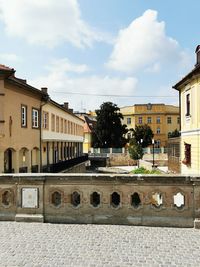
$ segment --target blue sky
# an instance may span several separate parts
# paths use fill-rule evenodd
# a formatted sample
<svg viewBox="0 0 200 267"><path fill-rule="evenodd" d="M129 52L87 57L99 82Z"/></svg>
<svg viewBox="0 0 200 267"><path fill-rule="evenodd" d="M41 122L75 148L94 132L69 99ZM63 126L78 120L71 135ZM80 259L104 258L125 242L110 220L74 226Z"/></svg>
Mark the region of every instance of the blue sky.
<svg viewBox="0 0 200 267"><path fill-rule="evenodd" d="M178 104L177 92L171 88L179 79L192 69L195 63L194 49L199 43L198 37L200 33L198 21L200 6L200 0L172 0L165 1L159 0L43 0L0 0L0 31L1 35L0 58L1 63L16 69L16 76L27 79L28 83L38 88L48 87L50 96L59 103L69 102L70 107L77 111L92 110L97 109L104 101L111 101L120 106L132 105L139 103L161 103Z"/></svg>

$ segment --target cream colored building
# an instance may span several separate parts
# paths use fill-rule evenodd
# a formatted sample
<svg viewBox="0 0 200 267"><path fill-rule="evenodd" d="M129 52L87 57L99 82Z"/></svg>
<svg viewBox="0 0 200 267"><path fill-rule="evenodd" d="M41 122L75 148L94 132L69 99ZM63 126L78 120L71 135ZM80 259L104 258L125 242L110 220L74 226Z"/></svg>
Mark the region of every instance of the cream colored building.
<svg viewBox="0 0 200 267"><path fill-rule="evenodd" d="M172 87L179 91L180 98L181 116L181 174L200 174L200 106L199 102L200 96L200 46L197 46L196 51L197 61L194 69L190 72L176 84Z"/></svg>
<svg viewBox="0 0 200 267"><path fill-rule="evenodd" d="M41 136L42 148L42 161L43 171L55 171L54 169L55 165L64 164L69 161L82 156L83 152L83 133L84 121L75 115L68 108L68 102L61 105L50 99L42 106L42 132Z"/></svg>
<svg viewBox="0 0 200 267"><path fill-rule="evenodd" d="M82 154L83 138L83 130L84 122L70 111L67 104L61 105L51 100L47 92L47 87L40 90L28 85L26 81L15 77L15 70L0 64L0 173L22 172L57 171L64 168L69 163L75 163L77 159L81 158Z"/></svg>
<svg viewBox="0 0 200 267"><path fill-rule="evenodd" d="M167 145L168 135L176 129L179 130L180 124L179 107L171 105L159 104L153 104L149 103L147 104L136 104L132 106L128 106L120 108L120 112L121 112L124 118L122 123L126 124L128 129L134 128L138 125L142 125L146 124L150 126L154 134L154 138L157 147L166 147Z"/></svg>

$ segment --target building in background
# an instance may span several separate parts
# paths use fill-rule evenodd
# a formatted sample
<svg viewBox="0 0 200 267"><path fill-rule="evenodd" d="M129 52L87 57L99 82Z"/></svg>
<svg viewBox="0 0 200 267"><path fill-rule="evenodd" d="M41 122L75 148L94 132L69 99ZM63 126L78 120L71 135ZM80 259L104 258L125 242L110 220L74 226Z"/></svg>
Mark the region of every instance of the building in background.
<svg viewBox="0 0 200 267"><path fill-rule="evenodd" d="M181 140L180 144L181 150L181 174L200 174L200 110L199 106L200 92L200 45L198 45L196 49L196 64L193 70L189 73L177 83L172 87L179 91L179 95L181 111Z"/></svg>
<svg viewBox="0 0 200 267"><path fill-rule="evenodd" d="M15 70L0 64L0 173L34 172L47 171L56 172L66 168L70 164L79 163L82 157L83 145L83 131L84 121L73 114L72 110L69 110L67 104L61 105L52 100L47 93L47 88L43 88L39 90L27 84L26 80L23 80L15 77Z"/></svg>
<svg viewBox="0 0 200 267"><path fill-rule="evenodd" d="M80 113L76 112L78 113L74 113L83 120L84 120L84 136L83 149L83 153L85 153L87 154L91 152L92 145L93 139L93 135L95 134L95 130L96 120L94 116L95 114L94 112L92 115L85 113Z"/></svg>
<svg viewBox="0 0 200 267"><path fill-rule="evenodd" d="M150 126L154 134L155 147L167 147L168 136L175 130L179 130L180 126L180 122L179 107L171 105L159 104L153 104L150 103L146 104L136 104L132 106L128 106L120 108L120 112L121 112L124 118L122 123L126 124L128 129L134 129L136 125L142 125L146 124Z"/></svg>

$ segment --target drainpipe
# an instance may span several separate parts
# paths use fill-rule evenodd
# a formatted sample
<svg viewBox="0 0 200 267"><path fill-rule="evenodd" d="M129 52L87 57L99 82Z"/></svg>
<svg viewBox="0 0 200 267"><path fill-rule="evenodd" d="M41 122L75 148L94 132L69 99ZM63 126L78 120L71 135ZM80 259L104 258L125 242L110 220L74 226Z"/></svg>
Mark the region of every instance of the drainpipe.
<svg viewBox="0 0 200 267"><path fill-rule="evenodd" d="M42 107L47 104L47 103L49 100L50 99L48 93L42 100L45 101L42 105L42 101L41 100L40 108L40 141L39 139L40 145L40 174L42 171ZM43 88L41 88L42 90L43 92Z"/></svg>

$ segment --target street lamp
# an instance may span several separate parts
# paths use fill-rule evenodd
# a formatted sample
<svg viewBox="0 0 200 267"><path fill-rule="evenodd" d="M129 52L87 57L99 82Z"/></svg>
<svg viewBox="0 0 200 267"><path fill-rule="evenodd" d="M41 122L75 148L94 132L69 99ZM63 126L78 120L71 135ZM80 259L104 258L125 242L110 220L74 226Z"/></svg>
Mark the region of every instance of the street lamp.
<svg viewBox="0 0 200 267"><path fill-rule="evenodd" d="M143 139L141 138L139 142L138 140L138 143L141 147L142 145L141 144L143 143ZM138 159L138 169L139 167L139 160L141 159Z"/></svg>
<svg viewBox="0 0 200 267"><path fill-rule="evenodd" d="M152 139L153 151L153 162L152 169L154 169L154 147L155 141L156 140Z"/></svg>

